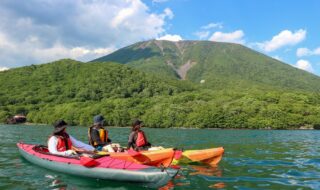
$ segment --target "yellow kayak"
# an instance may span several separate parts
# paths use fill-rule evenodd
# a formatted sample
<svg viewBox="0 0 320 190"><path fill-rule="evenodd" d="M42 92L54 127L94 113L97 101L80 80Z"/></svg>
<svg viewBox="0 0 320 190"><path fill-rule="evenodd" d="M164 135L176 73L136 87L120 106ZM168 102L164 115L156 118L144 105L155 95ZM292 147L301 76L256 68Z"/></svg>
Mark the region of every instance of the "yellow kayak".
<svg viewBox="0 0 320 190"><path fill-rule="evenodd" d="M193 162L198 162L207 164L211 166L216 166L221 160L224 152L224 148L222 147L217 147L219 148L214 148L198 150L187 150L182 152L182 157L178 160L174 160L174 164L188 163Z"/></svg>

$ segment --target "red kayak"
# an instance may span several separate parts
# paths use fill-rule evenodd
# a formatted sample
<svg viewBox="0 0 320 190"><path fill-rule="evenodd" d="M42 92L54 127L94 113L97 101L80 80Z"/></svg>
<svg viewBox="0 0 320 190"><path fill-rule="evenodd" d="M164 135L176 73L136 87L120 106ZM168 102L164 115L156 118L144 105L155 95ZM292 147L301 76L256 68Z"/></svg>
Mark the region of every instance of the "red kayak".
<svg viewBox="0 0 320 190"><path fill-rule="evenodd" d="M54 155L49 153L47 147L39 145L28 144L20 143L16 143L22 156L29 161L37 165L56 171L79 176L102 179L111 180L134 182L141 183L149 187L156 187L163 186L177 174L178 170L172 169L170 168L162 169L150 166L135 163L110 157L111 156L104 156L93 159L94 158L83 157L79 156L75 157L67 157Z"/></svg>

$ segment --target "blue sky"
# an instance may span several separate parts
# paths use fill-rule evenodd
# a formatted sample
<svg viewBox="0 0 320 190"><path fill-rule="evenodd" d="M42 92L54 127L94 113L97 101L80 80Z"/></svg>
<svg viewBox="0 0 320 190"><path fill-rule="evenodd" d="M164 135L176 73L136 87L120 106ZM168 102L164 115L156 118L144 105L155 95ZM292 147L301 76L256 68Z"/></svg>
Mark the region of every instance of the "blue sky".
<svg viewBox="0 0 320 190"><path fill-rule="evenodd" d="M320 22L316 20L320 17L320 1L312 0L298 1L280 0L210 0L206 1L194 0L74 0L70 1L64 0L1 0L0 5L0 70L33 64L45 63L63 58L70 58L82 61L87 61L110 53L120 48L142 40L157 39L163 39L176 41L181 40L207 40L239 43L301 69L320 75Z"/></svg>

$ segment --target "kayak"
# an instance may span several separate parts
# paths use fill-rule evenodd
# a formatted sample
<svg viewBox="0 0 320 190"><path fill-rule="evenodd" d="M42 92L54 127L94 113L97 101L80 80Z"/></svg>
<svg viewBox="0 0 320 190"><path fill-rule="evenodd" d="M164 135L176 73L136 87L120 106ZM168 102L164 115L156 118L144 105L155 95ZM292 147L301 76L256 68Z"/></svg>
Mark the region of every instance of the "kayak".
<svg viewBox="0 0 320 190"><path fill-rule="evenodd" d="M219 148L214 148L198 150L187 150L182 152L182 155L180 159L176 160L174 160L173 164L181 164L185 163L198 162L207 164L211 166L217 166L217 165L221 160L224 152L224 148L222 147L217 147Z"/></svg>
<svg viewBox="0 0 320 190"><path fill-rule="evenodd" d="M163 166L164 167L169 167L172 163L173 165L182 164L186 164L194 162L198 162L210 165L211 166L215 166L221 161L224 151L224 147L217 147L219 148L214 148L198 150L186 150L184 151L176 150L172 148L168 148L160 150L146 151L142 151L131 154L128 152L123 152L107 153L111 157L132 162L153 166L159 167Z"/></svg>
<svg viewBox="0 0 320 190"><path fill-rule="evenodd" d="M123 152L107 153L111 156L110 157L128 161L141 164L159 167L169 167L174 159L175 151L173 148L169 148L160 150L144 151L138 151L140 152L132 151L135 153L130 152L130 150L127 152Z"/></svg>
<svg viewBox="0 0 320 190"><path fill-rule="evenodd" d="M39 145L21 143L17 143L18 148L20 153L24 158L32 163L43 167L49 169L56 171L79 176L99 179L112 180L131 182L140 183L148 187L159 187L164 185L168 183L178 172L178 170L170 168L159 168L126 161L118 159L108 156L101 156L95 159L91 158L90 162L95 164L85 165L89 162L82 162L88 158L86 157L69 157L54 155L49 153L47 147Z"/></svg>

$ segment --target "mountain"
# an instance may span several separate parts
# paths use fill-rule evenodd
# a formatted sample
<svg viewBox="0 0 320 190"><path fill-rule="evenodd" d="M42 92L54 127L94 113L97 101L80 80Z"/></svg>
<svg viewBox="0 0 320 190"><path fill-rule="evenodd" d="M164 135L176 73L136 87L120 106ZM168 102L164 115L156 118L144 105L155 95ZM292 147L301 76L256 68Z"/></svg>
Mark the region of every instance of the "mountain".
<svg viewBox="0 0 320 190"><path fill-rule="evenodd" d="M320 92L320 77L296 68L248 48L238 44L204 41L184 41L174 42L166 41L152 40L150 41L140 42L127 47L122 48L115 52L97 59L92 62L111 61L121 63L146 72L160 75L182 80L188 80L198 84L201 82L203 86L215 89L236 88L241 89L245 89L253 87L271 88L308 91L316 92Z"/></svg>
<svg viewBox="0 0 320 190"><path fill-rule="evenodd" d="M0 122L4 122L8 118L18 114L26 115L28 121L34 123L44 123L49 124L58 119L64 119L71 125L92 125L92 117L97 114L104 115L108 126L129 126L134 117L144 120L145 126L162 128L173 127L218 128L266 128L279 129L320 128L320 93L316 93L318 90L319 78L313 75L295 68L239 45L222 43L189 41L176 43L161 41L149 41L135 44L110 55L120 63L108 62L91 62L87 63L66 59L44 64L27 66L0 72Z"/></svg>
<svg viewBox="0 0 320 190"><path fill-rule="evenodd" d="M159 96L170 96L181 92L192 91L194 87L189 83L160 77L156 77L117 63L84 63L69 59L65 59L50 63L38 65L34 65L22 67L0 72L0 122L13 115L18 114L28 114L28 120L32 122L43 123L51 123L58 118L72 117L69 122L73 124L79 124L81 115L86 115L86 119L96 114L101 113L102 109L103 101L108 100L121 99L128 104L124 105L131 107L134 103L130 104L126 101L131 98L133 102L143 99ZM113 105L123 110L122 103L118 102ZM90 123L89 119L80 123L85 124ZM114 104L109 102L109 106ZM126 123L131 121L126 119ZM104 111L109 109L104 108Z"/></svg>
<svg viewBox="0 0 320 190"><path fill-rule="evenodd" d="M84 63L68 59L62 60L46 64L28 66L5 71L0 73L0 106L5 105L49 103L79 102L86 101L99 101L105 98L118 98L141 97L150 97L158 95L171 95L178 92L193 89L190 85L169 79L155 77L133 69L129 67L113 63Z"/></svg>

